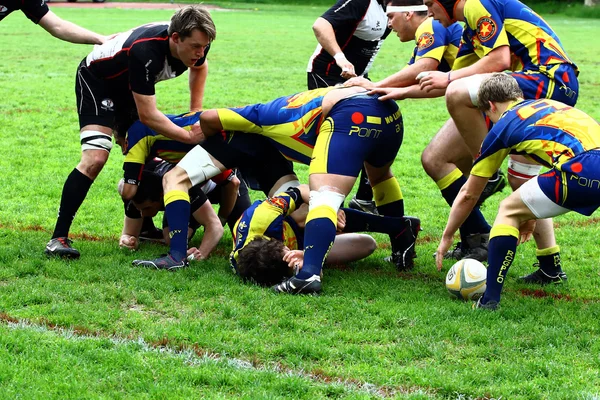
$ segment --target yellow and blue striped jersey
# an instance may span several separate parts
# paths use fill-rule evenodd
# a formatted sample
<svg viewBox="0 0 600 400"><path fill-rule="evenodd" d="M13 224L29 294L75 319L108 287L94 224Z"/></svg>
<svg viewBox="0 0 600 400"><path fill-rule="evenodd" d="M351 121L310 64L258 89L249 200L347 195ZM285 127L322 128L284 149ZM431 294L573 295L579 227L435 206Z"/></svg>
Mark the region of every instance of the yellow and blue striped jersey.
<svg viewBox="0 0 600 400"><path fill-rule="evenodd" d="M553 79L555 71L561 64L570 64L577 68L567 55L558 37L545 20L518 0L468 0L464 5L465 26L460 48L453 69L459 69L470 65L500 46L509 46L512 60L511 71L539 71Z"/></svg>
<svg viewBox="0 0 600 400"><path fill-rule="evenodd" d="M289 215L296 210L298 202L293 193L286 191L263 201L259 200L255 201L242 215L234 227L233 232L233 249L230 255L230 262L232 270L237 271L237 261L239 252L242 248L256 237L262 236L281 241L291 250L303 249L303 237L295 221Z"/></svg>
<svg viewBox="0 0 600 400"><path fill-rule="evenodd" d="M415 34L415 40L416 44L411 58L407 64L410 65L423 58L431 58L439 61L438 70L444 72L450 71L458 53L463 28L459 23L455 23L446 28L438 21L431 18L426 18L419 26Z"/></svg>
<svg viewBox="0 0 600 400"><path fill-rule="evenodd" d="M241 108L217 109L222 126L225 131L237 131L260 134L270 139L281 153L289 160L305 164L309 164L318 133L322 122L322 104L324 96L337 87L327 87L303 92L278 98L268 103L251 105Z"/></svg>
<svg viewBox="0 0 600 400"><path fill-rule="evenodd" d="M148 160L157 157L174 164L178 163L195 145L182 143L166 137L157 133L137 120L127 131L127 140L124 163L144 164ZM199 121L201 112L195 112L176 116L166 115L174 124L189 130L191 126Z"/></svg>
<svg viewBox="0 0 600 400"><path fill-rule="evenodd" d="M484 140L480 153L474 162L471 172L472 175L489 178L498 170L506 156L513 154L525 155L544 166L550 168L555 168L560 171L563 164L575 156L592 149L600 148L600 125L592 118L582 111L553 100L543 99L539 100L525 100L512 105L492 128Z"/></svg>

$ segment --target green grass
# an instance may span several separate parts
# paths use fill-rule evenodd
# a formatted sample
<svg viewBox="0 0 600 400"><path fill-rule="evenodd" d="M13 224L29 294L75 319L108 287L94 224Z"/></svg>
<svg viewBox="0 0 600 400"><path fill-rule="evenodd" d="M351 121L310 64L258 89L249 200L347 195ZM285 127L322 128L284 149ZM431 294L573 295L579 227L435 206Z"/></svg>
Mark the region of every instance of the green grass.
<svg viewBox="0 0 600 400"><path fill-rule="evenodd" d="M0 80L0 133L5 149L0 165L3 198L0 217L0 392L4 398L331 398L454 398L591 399L600 397L600 348L597 239L600 233L597 221L570 214L557 219L557 234L570 284L540 290L515 283L515 278L530 271L536 254L532 244L522 245L507 280L501 310L495 313L472 312L470 304L452 300L443 285L444 273L436 272L432 256L449 210L420 165L420 153L448 116L442 99L401 102L406 127L405 140L394 169L401 181L408 214L420 216L423 226L414 272L400 274L381 260L387 254L385 237L377 236L382 248L365 261L326 270L322 297L276 296L261 288L242 284L229 271L226 260L230 237L226 234L212 259L175 274L130 267L132 258L153 256L165 250L158 246L145 246L136 254L117 249L123 209L115 189L121 172L122 155L115 150L76 217L72 231L83 257L74 263L46 259L41 253L53 227L63 181L78 161L80 152L74 90L74 69L91 48L57 41L17 13L0 22L0 34L12 39L4 42ZM211 51L206 107L244 105L305 89L305 65L316 44L310 28L321 8L286 6L261 11L213 12L219 33ZM598 60L600 44L592 40L600 29L588 20L547 17L581 70L581 108L599 120L600 102ZM55 9L60 16L106 34L151 21L168 19L172 11ZM185 111L188 103L187 81L184 77L157 85L159 109L174 113ZM373 68L372 77L378 79L403 66L413 49L389 38ZM488 201L483 211L491 222L501 195ZM306 179L306 168L298 167L301 176Z"/></svg>

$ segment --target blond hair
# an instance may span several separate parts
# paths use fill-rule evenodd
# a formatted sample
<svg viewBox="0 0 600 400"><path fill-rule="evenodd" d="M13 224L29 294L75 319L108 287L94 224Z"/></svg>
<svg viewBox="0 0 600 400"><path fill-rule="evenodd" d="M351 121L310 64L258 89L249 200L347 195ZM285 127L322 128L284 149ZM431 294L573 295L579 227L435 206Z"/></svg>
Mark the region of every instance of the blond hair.
<svg viewBox="0 0 600 400"><path fill-rule="evenodd" d="M513 101L523 97L523 93L515 79L507 73L494 73L482 80L478 93L478 109L483 112L489 111L490 107L489 102L502 102Z"/></svg>

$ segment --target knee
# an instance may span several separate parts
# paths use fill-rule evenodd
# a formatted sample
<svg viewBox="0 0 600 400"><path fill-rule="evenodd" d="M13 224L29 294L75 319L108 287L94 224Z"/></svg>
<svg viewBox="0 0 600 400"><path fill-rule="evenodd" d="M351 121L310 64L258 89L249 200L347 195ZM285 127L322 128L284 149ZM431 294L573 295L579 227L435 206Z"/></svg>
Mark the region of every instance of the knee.
<svg viewBox="0 0 600 400"><path fill-rule="evenodd" d="M450 83L446 90L445 98L447 107L450 114L454 117L453 112L458 109L463 109L466 107L473 107L468 88L463 80L458 80Z"/></svg>
<svg viewBox="0 0 600 400"><path fill-rule="evenodd" d="M106 163L109 155L109 153L104 151L88 151L89 154L84 154L78 167L81 172L92 179L96 178Z"/></svg>
<svg viewBox="0 0 600 400"><path fill-rule="evenodd" d="M366 255L370 255L374 253L377 248L377 243L373 237L366 235L366 239L364 241L364 245L365 251L369 253Z"/></svg>
<svg viewBox="0 0 600 400"><path fill-rule="evenodd" d="M421 156L421 163L425 172L431 177L435 175L437 170L439 170L440 165L439 161L440 161L439 153L432 149L433 145L430 143L423 152Z"/></svg>

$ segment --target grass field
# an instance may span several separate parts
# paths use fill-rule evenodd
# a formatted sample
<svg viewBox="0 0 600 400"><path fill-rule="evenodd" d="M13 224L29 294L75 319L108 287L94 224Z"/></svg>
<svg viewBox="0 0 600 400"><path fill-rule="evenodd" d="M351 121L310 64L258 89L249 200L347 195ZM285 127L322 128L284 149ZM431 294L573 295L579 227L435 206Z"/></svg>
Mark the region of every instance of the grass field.
<svg viewBox="0 0 600 400"><path fill-rule="evenodd" d="M230 273L226 260L231 240L227 233L212 258L175 274L130 267L133 257L150 257L165 251L162 247L146 245L135 255L117 247L123 216L116 185L121 173L122 156L116 148L73 223L72 234L83 257L74 263L46 259L41 252L52 231L64 179L78 162L80 151L74 91L75 68L91 48L59 42L16 12L0 23L3 52L0 71L0 137L6 150L0 162L3 201L0 210L0 390L3 398L413 398L596 399L600 397L600 308L598 255L599 217L564 216L556 220L558 239L570 284L542 289L516 284L515 278L531 271L535 256L534 244L521 245L505 286L502 308L496 313L472 312L471 304L452 300L443 285L445 272L436 272L432 256L449 210L420 165L420 153L448 116L442 99L401 102L405 123L405 139L394 169L401 182L408 214L421 217L424 230L419 239L415 270L402 274L381 260L389 251L385 237L376 237L382 248L365 261L326 270L322 297L278 296L260 288L242 284ZM268 100L305 89L305 65L316 44L310 26L323 9L315 7L271 6L262 11L213 12L219 34L209 55L210 71L205 100L206 107L243 105ZM600 119L600 100L599 25L594 21L553 16L548 19L581 69L580 108ZM106 35L147 22L168 19L172 11L111 9L55 9L58 15ZM186 77L158 84L157 97L161 111L179 113L189 107ZM371 73L376 80L402 67L413 47L401 45L394 36L388 39ZM483 212L492 221L501 195L488 200ZM306 168L298 167L301 176L306 179Z"/></svg>

